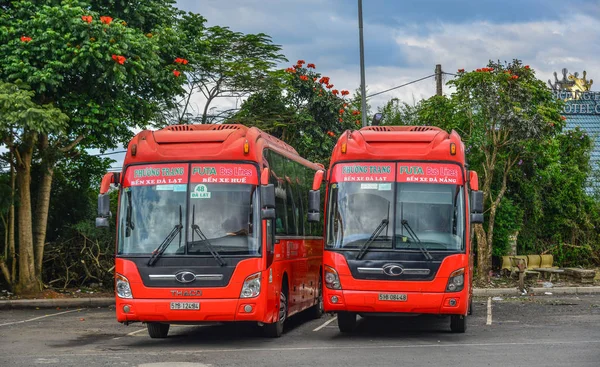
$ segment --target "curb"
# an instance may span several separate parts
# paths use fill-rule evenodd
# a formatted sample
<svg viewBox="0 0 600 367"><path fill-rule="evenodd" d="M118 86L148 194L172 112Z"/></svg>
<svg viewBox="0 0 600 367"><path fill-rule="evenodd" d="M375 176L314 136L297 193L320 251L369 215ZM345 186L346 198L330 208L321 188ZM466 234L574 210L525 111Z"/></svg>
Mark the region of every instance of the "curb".
<svg viewBox="0 0 600 367"><path fill-rule="evenodd" d="M588 287L554 287L550 288L534 287L527 289L528 293L524 295L516 288L492 288L488 289L484 288L474 289L472 295L482 297L507 296L518 296L539 295L548 295L545 293L552 293L549 295L570 295L577 294L581 295L588 294L600 294L600 286L592 286Z"/></svg>
<svg viewBox="0 0 600 367"><path fill-rule="evenodd" d="M105 307L114 306L116 300L112 298L82 298L60 299L30 299L8 300L0 301L0 309L15 309L38 308L54 308L58 307L65 308Z"/></svg>
<svg viewBox="0 0 600 367"><path fill-rule="evenodd" d="M18 309L41 308L57 308L55 307L67 308L111 307L115 305L115 298L83 298L61 299L34 299L4 300L0 301L0 309ZM473 296L478 297L517 296L523 296L534 295L539 296L548 295L545 293L551 293L551 295L571 295L576 294L580 295L589 294L600 294L600 286L591 286L589 287L577 287L529 288L527 295L522 295L518 289L514 288L477 288L473 290Z"/></svg>

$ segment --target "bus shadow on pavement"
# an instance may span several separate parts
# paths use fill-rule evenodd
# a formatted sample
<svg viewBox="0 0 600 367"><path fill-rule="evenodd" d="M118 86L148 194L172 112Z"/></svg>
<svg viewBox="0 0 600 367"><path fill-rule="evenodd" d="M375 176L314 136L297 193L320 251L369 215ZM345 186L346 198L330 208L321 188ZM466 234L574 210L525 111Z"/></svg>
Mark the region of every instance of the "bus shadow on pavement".
<svg viewBox="0 0 600 367"><path fill-rule="evenodd" d="M417 316L400 316L402 317L390 316L381 317L373 316L364 318L358 317L356 329L351 333L346 334L342 333L337 334L334 338L367 338L371 339L375 337L379 339L385 338L412 337L418 336L422 337L451 334L450 327L450 316L423 315Z"/></svg>
<svg viewBox="0 0 600 367"><path fill-rule="evenodd" d="M217 346L224 348L233 347L238 348L243 345L252 346L267 344L277 340L284 339L289 334L312 320L308 314L302 313L290 317L286 322L283 335L279 338L271 338L264 336L262 328L253 322L247 323L238 322L228 323L220 323L201 325L172 325L167 339L151 339L148 334L143 332L139 334L137 338L129 340L128 344L142 347L146 346L155 347L157 343L167 346L171 343L178 346L192 345Z"/></svg>

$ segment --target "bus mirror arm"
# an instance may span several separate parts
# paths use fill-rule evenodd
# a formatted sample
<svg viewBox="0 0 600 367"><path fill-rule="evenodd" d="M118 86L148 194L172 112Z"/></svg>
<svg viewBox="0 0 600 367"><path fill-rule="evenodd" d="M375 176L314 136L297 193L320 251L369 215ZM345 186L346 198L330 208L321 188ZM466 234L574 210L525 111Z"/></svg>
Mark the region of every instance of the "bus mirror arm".
<svg viewBox="0 0 600 367"><path fill-rule="evenodd" d="M320 192L317 188L317 190L309 190L308 213L308 222L320 222Z"/></svg>

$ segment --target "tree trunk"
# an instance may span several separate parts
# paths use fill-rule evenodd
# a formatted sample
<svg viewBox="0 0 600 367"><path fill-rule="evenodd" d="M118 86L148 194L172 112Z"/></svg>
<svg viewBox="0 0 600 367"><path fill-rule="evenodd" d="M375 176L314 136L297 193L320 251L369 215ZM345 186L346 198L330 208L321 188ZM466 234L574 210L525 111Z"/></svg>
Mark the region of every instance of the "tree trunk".
<svg viewBox="0 0 600 367"><path fill-rule="evenodd" d="M482 225L480 224L474 224L475 233L477 238L477 246L478 250L477 255L477 281L481 284L487 283L489 280L489 272L491 269L491 245L487 241L487 237Z"/></svg>
<svg viewBox="0 0 600 367"><path fill-rule="evenodd" d="M37 284L35 270L34 246L33 242L32 223L31 196L30 188L31 182L31 165L33 153L33 145L36 138L32 133L25 136L23 147L19 152L19 158L17 174L17 183L19 198L18 223L19 255L19 282L16 291L21 294L35 292Z"/></svg>
<svg viewBox="0 0 600 367"><path fill-rule="evenodd" d="M51 188L53 177L53 163L46 153L48 149L48 138L45 134L40 137L40 152L42 156L42 176L39 188L35 212L35 224L33 228L35 256L35 268L36 276L41 283L41 275L45 241L46 237L48 213L50 202Z"/></svg>
<svg viewBox="0 0 600 367"><path fill-rule="evenodd" d="M11 277L13 284L16 282L17 261L16 259L15 236L15 193L16 179L14 163L14 157L11 149L10 162L10 171L11 191L11 195L9 211L9 236L8 240L9 248L9 256L11 264Z"/></svg>

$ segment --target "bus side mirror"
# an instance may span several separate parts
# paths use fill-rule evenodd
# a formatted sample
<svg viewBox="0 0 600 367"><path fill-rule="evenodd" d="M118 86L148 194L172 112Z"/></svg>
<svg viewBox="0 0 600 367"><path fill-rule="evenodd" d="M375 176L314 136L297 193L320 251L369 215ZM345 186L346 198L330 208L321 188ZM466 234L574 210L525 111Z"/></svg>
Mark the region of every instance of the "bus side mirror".
<svg viewBox="0 0 600 367"><path fill-rule="evenodd" d="M484 199L482 191L471 191L471 198L470 202L471 208L471 223L483 223L484 221L483 211L484 207L483 202Z"/></svg>
<svg viewBox="0 0 600 367"><path fill-rule="evenodd" d="M104 194L98 194L98 216L96 219L96 227L103 228L109 227L109 223L108 219L111 215L110 210L110 196L109 192Z"/></svg>
<svg viewBox="0 0 600 367"><path fill-rule="evenodd" d="M471 209L471 213L478 213L482 214L484 210L483 199L484 199L482 191L472 191L471 194L471 203L470 201Z"/></svg>
<svg viewBox="0 0 600 367"><path fill-rule="evenodd" d="M275 189L273 184L261 185L261 219L276 219L275 206Z"/></svg>
<svg viewBox="0 0 600 367"><path fill-rule="evenodd" d="M308 211L308 222L320 222L320 190L309 190Z"/></svg>

